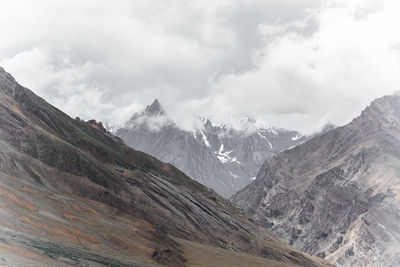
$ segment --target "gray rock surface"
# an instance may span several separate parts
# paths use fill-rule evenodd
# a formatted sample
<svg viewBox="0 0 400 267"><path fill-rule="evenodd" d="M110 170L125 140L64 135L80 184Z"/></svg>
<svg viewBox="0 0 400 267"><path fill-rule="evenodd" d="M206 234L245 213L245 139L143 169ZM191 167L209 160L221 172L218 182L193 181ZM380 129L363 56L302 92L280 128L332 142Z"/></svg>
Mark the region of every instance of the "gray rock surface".
<svg viewBox="0 0 400 267"><path fill-rule="evenodd" d="M13 95L17 83L16 82L14 78L2 68L0 66L0 88L2 88L2 90L0 93L0 98L2 93L6 95Z"/></svg>
<svg viewBox="0 0 400 267"><path fill-rule="evenodd" d="M116 131L116 135L125 141L129 146L154 156L162 161L172 164L197 181L213 189L218 193L227 198L253 181L264 160L278 152L292 147L304 141L306 137L297 132L274 128L260 123L253 118L245 118L242 122L242 127L239 131L228 126L222 126L214 125L209 119L201 119L203 126L192 132L182 130L172 121L168 118L157 99L143 112L136 114L120 129Z"/></svg>
<svg viewBox="0 0 400 267"><path fill-rule="evenodd" d="M350 123L317 136L290 150L280 153L265 161L254 182L233 196L232 202L241 207L260 224L270 230L289 244L302 251L325 258L339 266L400 266L400 107L400 98L397 94L377 99Z"/></svg>
<svg viewBox="0 0 400 267"><path fill-rule="evenodd" d="M128 147L118 138L105 131L102 124L93 120L85 121L71 118L16 82L10 83L9 75L0 68L0 265L13 266L164 266L182 267L190 265L203 266L221 266L221 252L229 259L234 257L238 266L249 266L247 262L260 262L256 266L327 266L325 262L294 250L289 246L273 237L264 229L250 221L246 215L212 190L189 178L170 164L163 163L151 156ZM222 263L228 266L230 260L222 259Z"/></svg>

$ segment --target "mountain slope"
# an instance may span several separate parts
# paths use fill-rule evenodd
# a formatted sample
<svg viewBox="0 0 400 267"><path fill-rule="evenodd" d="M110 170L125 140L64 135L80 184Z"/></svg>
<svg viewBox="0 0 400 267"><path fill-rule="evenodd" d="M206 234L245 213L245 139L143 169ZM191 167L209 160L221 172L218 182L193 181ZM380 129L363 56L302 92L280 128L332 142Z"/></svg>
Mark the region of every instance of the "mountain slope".
<svg viewBox="0 0 400 267"><path fill-rule="evenodd" d="M136 114L120 129L115 133L131 147L149 154L161 160L172 164L197 181L213 189L218 193L227 198L251 182L255 177L264 160L276 153L294 146L304 141L306 137L297 132L271 128L267 125L260 125L255 119L247 118L243 121L242 130L236 130L231 127L213 125L210 120L204 119L202 127L191 132L180 129L174 122L170 120L162 108L158 100L155 100L144 112Z"/></svg>
<svg viewBox="0 0 400 267"><path fill-rule="evenodd" d="M228 202L204 186L190 179L170 164L165 164L150 156L127 147L120 139L106 132L102 126L94 121L85 122L72 119L17 83L10 75L0 68L0 239L1 262L8 265L39 266L154 266L159 264L169 266L182 266L199 262L199 255L212 261L218 258L212 247L222 248L229 255L235 254L239 264L247 261L248 257L270 264L318 266L318 262L307 256L295 251L269 235L266 231L256 226ZM201 251L212 252L206 256Z"/></svg>
<svg viewBox="0 0 400 267"><path fill-rule="evenodd" d="M296 248L305 252L323 257L340 266L400 266L400 260L400 131L400 98L397 94L377 99L350 123L317 136L293 149L283 152L267 160L263 165L255 181L233 197L232 202L241 207L259 223Z"/></svg>

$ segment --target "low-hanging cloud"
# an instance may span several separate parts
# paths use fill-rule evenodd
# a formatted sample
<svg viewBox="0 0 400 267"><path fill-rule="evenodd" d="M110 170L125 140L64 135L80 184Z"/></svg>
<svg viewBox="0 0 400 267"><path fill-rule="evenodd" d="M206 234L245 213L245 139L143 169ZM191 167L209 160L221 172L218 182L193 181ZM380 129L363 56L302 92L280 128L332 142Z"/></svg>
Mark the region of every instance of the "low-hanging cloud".
<svg viewBox="0 0 400 267"><path fill-rule="evenodd" d="M182 127L190 128L200 115L210 117L218 123L235 122L235 118L247 114L260 118L275 126L300 130L306 133L314 132L328 122L343 124L359 113L363 107L375 98L399 89L400 37L398 30L400 5L394 0L307 0L291 1L239 0L211 1L121 0L111 1L99 0L45 1L23 0L19 1L3 0L0 4L0 9L5 11L0 18L0 65L13 74L17 80L72 116L79 116L85 119L94 118L110 123L121 124L156 98L160 99L168 114Z"/></svg>

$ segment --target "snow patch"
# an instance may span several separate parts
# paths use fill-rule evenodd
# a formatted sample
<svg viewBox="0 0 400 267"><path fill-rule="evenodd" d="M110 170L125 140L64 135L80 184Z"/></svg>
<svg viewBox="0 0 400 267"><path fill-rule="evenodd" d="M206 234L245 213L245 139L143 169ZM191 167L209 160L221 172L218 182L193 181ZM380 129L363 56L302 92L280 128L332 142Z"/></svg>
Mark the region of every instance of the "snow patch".
<svg viewBox="0 0 400 267"><path fill-rule="evenodd" d="M268 144L272 150L273 147L271 143L268 138L261 134L259 129L257 132L257 133L260 137L266 140L267 140Z"/></svg>
<svg viewBox="0 0 400 267"><path fill-rule="evenodd" d="M210 147L211 146L208 140L207 139L207 138L201 129L200 132L202 136L204 142L207 147Z"/></svg>
<svg viewBox="0 0 400 267"><path fill-rule="evenodd" d="M234 157L230 157L230 154L234 151L232 150L224 152L224 145L220 137L219 135L219 137L221 144L221 145L218 151L215 151L219 160L223 163L235 162L239 164L241 164L241 162L236 159L238 158Z"/></svg>
<svg viewBox="0 0 400 267"><path fill-rule="evenodd" d="M292 141L296 141L303 137L303 135L298 133L297 135L291 138Z"/></svg>
<svg viewBox="0 0 400 267"><path fill-rule="evenodd" d="M230 173L232 177L237 178L241 178L239 176L230 171L228 172Z"/></svg>

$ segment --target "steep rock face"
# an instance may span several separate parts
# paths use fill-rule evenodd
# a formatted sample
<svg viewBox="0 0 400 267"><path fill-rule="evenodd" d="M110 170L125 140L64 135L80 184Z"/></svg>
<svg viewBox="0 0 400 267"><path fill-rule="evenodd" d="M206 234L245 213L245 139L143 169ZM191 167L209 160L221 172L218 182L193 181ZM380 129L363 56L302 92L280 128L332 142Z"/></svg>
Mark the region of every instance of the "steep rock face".
<svg viewBox="0 0 400 267"><path fill-rule="evenodd" d="M11 96L14 95L14 91L17 83L16 82L14 78L2 68L0 66L0 88L2 88L2 89L1 93L5 95Z"/></svg>
<svg viewBox="0 0 400 267"><path fill-rule="evenodd" d="M232 197L232 202L241 207L259 223L299 250L325 258L340 266L400 266L400 208L399 204L400 180L400 96L394 95L380 98L376 100L348 125L334 129L316 137L290 150L281 153L267 160L260 170L255 181Z"/></svg>
<svg viewBox="0 0 400 267"><path fill-rule="evenodd" d="M254 266L269 264L273 266L293 264L317 266L322 263L292 249L269 235L266 231L255 225L228 202L204 186L190 179L170 164L165 164L146 154L129 148L118 138L104 131L100 124L93 121L85 122L74 120L15 82L9 74L0 69L0 246L1 256L0 263L12 266L155 266L159 264L169 266L202 265L201 259L206 259L211 265L215 265L216 247L227 253L227 258L235 257L239 263L251 260Z"/></svg>
<svg viewBox="0 0 400 267"><path fill-rule="evenodd" d="M193 132L189 132L181 129L167 117L158 100L155 100L153 104L148 106L144 112L136 114L128 121L124 127L115 132L122 139L130 146L136 149L152 155L164 162L170 163L197 181L213 189L218 193L227 198L254 180L256 175L264 160L276 153L294 146L304 141L306 137L297 132L271 128L267 125L261 125L255 120L247 117L243 122L242 130L236 130L231 127L213 125L211 121L203 118L203 126Z"/></svg>

